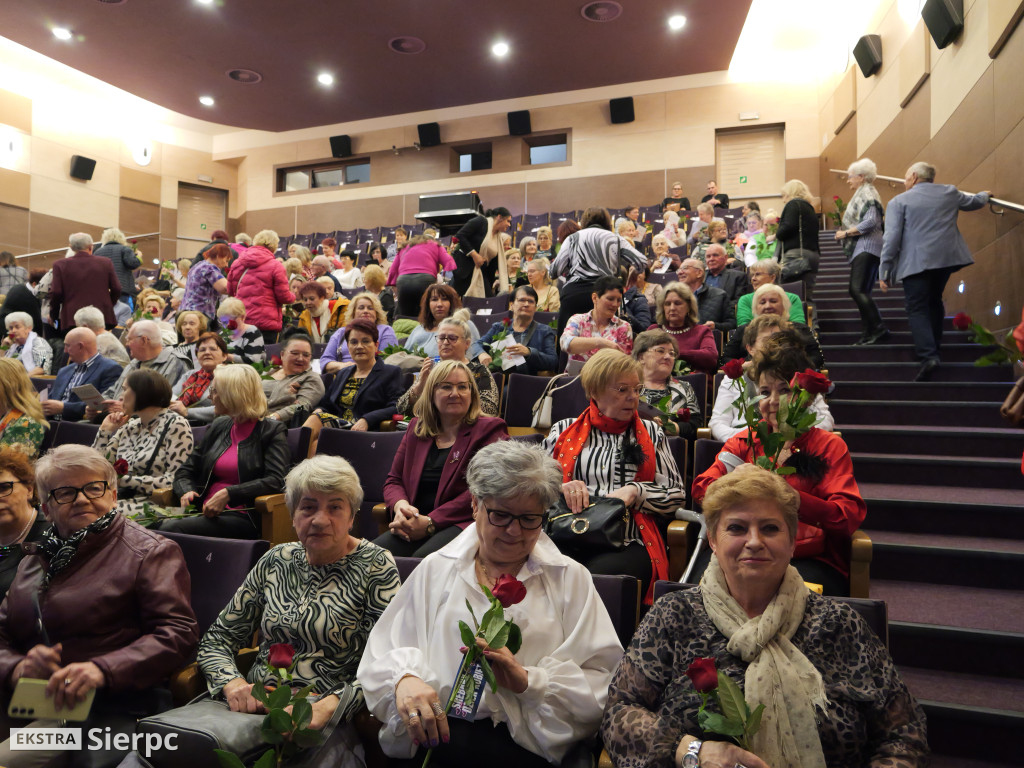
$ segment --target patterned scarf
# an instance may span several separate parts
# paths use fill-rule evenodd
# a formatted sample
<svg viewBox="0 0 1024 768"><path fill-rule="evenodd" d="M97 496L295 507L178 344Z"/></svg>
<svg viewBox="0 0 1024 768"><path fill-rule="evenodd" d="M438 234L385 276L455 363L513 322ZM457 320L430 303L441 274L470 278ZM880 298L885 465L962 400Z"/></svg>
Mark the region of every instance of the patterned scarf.
<svg viewBox="0 0 1024 768"><path fill-rule="evenodd" d="M48 561L46 571L43 576L42 585L43 591L47 588L52 578L69 565L76 553L81 543L88 534L103 532L115 521L117 513L115 508L85 527L74 532L65 539L60 537L55 525L51 525L43 534L42 538L37 547L37 551L44 555Z"/></svg>
<svg viewBox="0 0 1024 768"><path fill-rule="evenodd" d="M632 420L623 422L606 417L600 413L596 403L592 400L587 410L562 432L554 446L554 456L563 469L563 482L569 482L573 479L576 462L589 437L592 428L611 434L624 435L623 460L626 460L625 435L631 428L636 434L638 451L637 470L634 480L638 482L650 482L655 479L656 467L655 448L651 437L636 411ZM655 519L649 514L633 510L633 516L652 563L652 578L644 604L652 604L654 582L668 579L666 548Z"/></svg>
<svg viewBox="0 0 1024 768"><path fill-rule="evenodd" d="M871 206L877 206L880 216L883 210L879 194L873 184L864 181L856 190L850 200L844 212L842 219L843 228L852 229L863 220Z"/></svg>
<svg viewBox="0 0 1024 768"><path fill-rule="evenodd" d="M201 368L192 373L183 385L181 393L178 399L186 408L200 401L207 390L213 378L213 373Z"/></svg>

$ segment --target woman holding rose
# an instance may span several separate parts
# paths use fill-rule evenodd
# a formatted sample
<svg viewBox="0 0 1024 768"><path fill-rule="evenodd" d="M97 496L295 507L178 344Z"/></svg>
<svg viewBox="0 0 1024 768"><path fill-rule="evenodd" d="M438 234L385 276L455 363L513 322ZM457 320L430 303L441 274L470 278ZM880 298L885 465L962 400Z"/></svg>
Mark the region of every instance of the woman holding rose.
<svg viewBox="0 0 1024 768"><path fill-rule="evenodd" d="M669 400L663 411L674 415L673 419L661 421L667 435L691 439L696 436L698 428L703 427L703 418L695 392L691 384L680 380L672 376L678 350L675 338L663 330L648 330L635 337L632 355L643 367L644 402L655 407L668 395Z"/></svg>

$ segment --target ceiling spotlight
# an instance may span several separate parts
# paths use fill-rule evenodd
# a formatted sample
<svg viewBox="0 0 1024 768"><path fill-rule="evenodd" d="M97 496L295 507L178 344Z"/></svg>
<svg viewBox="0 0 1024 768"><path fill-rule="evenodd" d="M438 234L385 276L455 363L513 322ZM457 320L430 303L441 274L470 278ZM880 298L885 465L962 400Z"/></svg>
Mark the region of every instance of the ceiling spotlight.
<svg viewBox="0 0 1024 768"><path fill-rule="evenodd" d="M674 15L669 18L668 21L669 28L674 31L678 31L684 27L687 21L686 17L682 15Z"/></svg>
<svg viewBox="0 0 1024 768"><path fill-rule="evenodd" d="M197 2L204 5L212 5L214 2L214 0L196 0L196 3Z"/></svg>
<svg viewBox="0 0 1024 768"><path fill-rule="evenodd" d="M209 107L213 106L215 103L214 97L204 95L199 97L199 102L203 105Z"/></svg>
<svg viewBox="0 0 1024 768"><path fill-rule="evenodd" d="M52 29L53 35L60 40L66 41L72 39L72 32L65 28L60 27L56 27Z"/></svg>
<svg viewBox="0 0 1024 768"><path fill-rule="evenodd" d="M497 42L492 47L492 52L495 56L499 57L503 57L508 54L510 49L508 44L504 42Z"/></svg>
<svg viewBox="0 0 1024 768"><path fill-rule="evenodd" d="M331 73L324 72L317 75L317 80L321 85L328 86L332 85L334 82L334 77Z"/></svg>

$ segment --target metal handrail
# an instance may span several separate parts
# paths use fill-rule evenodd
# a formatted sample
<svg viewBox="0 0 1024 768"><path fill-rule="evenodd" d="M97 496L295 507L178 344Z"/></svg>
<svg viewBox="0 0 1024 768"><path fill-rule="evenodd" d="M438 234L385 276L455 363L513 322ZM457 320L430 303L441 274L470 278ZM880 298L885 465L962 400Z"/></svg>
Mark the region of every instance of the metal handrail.
<svg viewBox="0 0 1024 768"><path fill-rule="evenodd" d="M1024 213L1024 205L998 198L990 197L988 202L991 212L997 215L1002 215L1006 212L1003 210L997 210L996 206L1000 206L1003 209L1008 209ZM890 182L892 185L904 183L904 179L885 176L877 175L875 179ZM842 175L847 175L847 170L830 169L830 172Z"/></svg>
<svg viewBox="0 0 1024 768"><path fill-rule="evenodd" d="M16 256L16 259L28 258L38 256L62 252L68 250L66 245L59 248L29 253ZM159 236L162 232L155 232L133 235L126 235L126 239L132 239L147 238L155 236ZM95 241L92 246L96 246L101 241Z"/></svg>

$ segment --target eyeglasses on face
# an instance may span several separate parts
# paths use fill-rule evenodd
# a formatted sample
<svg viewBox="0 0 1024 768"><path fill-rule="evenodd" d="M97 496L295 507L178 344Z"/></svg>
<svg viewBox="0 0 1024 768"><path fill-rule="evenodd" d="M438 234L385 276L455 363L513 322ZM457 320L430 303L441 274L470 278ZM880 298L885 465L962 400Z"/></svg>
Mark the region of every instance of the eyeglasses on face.
<svg viewBox="0 0 1024 768"><path fill-rule="evenodd" d="M0 482L0 497L8 497L13 491L14 486L17 484L29 485L29 484L19 480L20 481L10 481Z"/></svg>
<svg viewBox="0 0 1024 768"><path fill-rule="evenodd" d="M448 343L452 344L456 343L464 338L456 335L444 334L438 334L436 338L437 338L438 343Z"/></svg>
<svg viewBox="0 0 1024 768"><path fill-rule="evenodd" d="M509 526L514 522L518 522L521 529L526 530L535 530L541 527L544 523L546 519L546 514L535 514L515 515L505 511L499 510L485 509L490 524L496 527L505 528Z"/></svg>
<svg viewBox="0 0 1024 768"><path fill-rule="evenodd" d="M451 394L454 390L460 394L468 394L471 390L471 385L466 382L455 384L444 382L437 385L435 391L444 394Z"/></svg>
<svg viewBox="0 0 1024 768"><path fill-rule="evenodd" d="M638 397L642 397L645 393L647 389L643 386L632 386L624 385L622 386L611 386L608 388L622 396L630 393Z"/></svg>
<svg viewBox="0 0 1024 768"><path fill-rule="evenodd" d="M81 487L65 486L54 489L49 493L49 498L60 504L66 504L74 502L77 498L80 492L88 499L92 500L97 499L104 495L109 487L108 481L92 481Z"/></svg>

